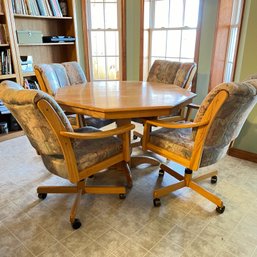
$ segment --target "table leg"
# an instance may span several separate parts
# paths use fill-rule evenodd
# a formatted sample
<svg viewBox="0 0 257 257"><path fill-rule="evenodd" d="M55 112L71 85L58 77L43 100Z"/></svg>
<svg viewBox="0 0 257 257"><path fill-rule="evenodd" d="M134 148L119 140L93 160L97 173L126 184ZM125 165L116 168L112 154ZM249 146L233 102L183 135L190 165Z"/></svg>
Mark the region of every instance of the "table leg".
<svg viewBox="0 0 257 257"><path fill-rule="evenodd" d="M149 164L153 166L157 166L160 165L160 161L157 159L153 157L144 155L140 156L131 156L130 167L132 168L136 167L141 164ZM128 124L131 124L131 119L119 119L115 121L117 122L116 123L117 127ZM131 134L130 136L130 143L131 141ZM131 148L132 149L132 146L131 144ZM133 151L131 150L131 152Z"/></svg>

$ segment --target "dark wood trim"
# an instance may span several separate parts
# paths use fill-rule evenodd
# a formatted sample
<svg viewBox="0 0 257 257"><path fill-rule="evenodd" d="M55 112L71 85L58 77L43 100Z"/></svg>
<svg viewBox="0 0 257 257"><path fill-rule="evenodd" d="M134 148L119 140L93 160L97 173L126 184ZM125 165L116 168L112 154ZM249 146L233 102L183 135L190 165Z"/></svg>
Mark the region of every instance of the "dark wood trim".
<svg viewBox="0 0 257 257"><path fill-rule="evenodd" d="M140 0L140 46L139 63L139 80L142 81L143 79L143 74L144 56L144 0Z"/></svg>
<svg viewBox="0 0 257 257"><path fill-rule="evenodd" d="M122 65L122 75L121 80L127 80L127 71L126 66L127 68L126 61L126 0L122 0L121 5L121 43L122 47L121 51Z"/></svg>
<svg viewBox="0 0 257 257"><path fill-rule="evenodd" d="M85 70L87 81L91 81L90 71L89 58L89 49L87 27L87 13L86 0L82 0L82 22L83 38L84 54Z"/></svg>
<svg viewBox="0 0 257 257"><path fill-rule="evenodd" d="M257 154L255 153L253 153L239 149L235 148L230 148L228 151L228 155L241 159L257 163Z"/></svg>

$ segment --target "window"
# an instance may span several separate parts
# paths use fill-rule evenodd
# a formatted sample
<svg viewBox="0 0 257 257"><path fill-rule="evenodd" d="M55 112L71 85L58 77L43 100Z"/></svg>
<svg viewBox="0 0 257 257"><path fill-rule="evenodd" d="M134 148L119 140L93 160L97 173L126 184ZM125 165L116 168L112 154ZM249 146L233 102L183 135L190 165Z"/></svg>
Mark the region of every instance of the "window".
<svg viewBox="0 0 257 257"><path fill-rule="evenodd" d="M87 73L91 80L117 80L124 79L125 73L124 61L121 57L126 58L123 50L124 38L124 28L122 20L123 15L124 1L118 0L86 0L84 4L85 11L83 25L87 28L83 30L88 35L84 36L84 40L86 40L86 44L85 50L87 53L88 64L89 68Z"/></svg>
<svg viewBox="0 0 257 257"><path fill-rule="evenodd" d="M227 54L225 64L224 78L224 82L228 82L232 80L234 74L233 70L235 65L235 58L237 51L237 44L239 35L241 19L242 12L243 2L242 0L235 0L233 4L231 20L230 31L229 30L228 45Z"/></svg>
<svg viewBox="0 0 257 257"><path fill-rule="evenodd" d="M220 0L219 3L218 15L216 27L216 32L214 49L213 54L212 65L210 77L210 81L209 90L210 90L222 82L226 82L233 81L234 77L234 71L235 67L239 36L242 17L242 12L244 5L244 0Z"/></svg>
<svg viewBox="0 0 257 257"><path fill-rule="evenodd" d="M143 49L143 78L146 79L149 69L154 61L157 59L164 59L172 61L191 62L197 59L195 48L199 39L199 20L200 0L144 0L144 21L143 31L144 42Z"/></svg>

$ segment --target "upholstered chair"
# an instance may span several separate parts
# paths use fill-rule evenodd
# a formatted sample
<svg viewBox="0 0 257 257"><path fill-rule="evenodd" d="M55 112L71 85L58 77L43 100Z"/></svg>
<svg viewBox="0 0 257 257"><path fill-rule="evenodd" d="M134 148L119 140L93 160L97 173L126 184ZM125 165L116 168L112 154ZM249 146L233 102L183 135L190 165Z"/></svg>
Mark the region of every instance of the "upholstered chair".
<svg viewBox="0 0 257 257"><path fill-rule="evenodd" d="M48 64L39 64L34 66L34 70L41 90L51 95L51 96L55 96L56 92L57 92L58 88L80 84L87 82L85 75L81 67L78 62L73 61L73 62L56 63ZM80 127L86 125L93 126L97 128L100 128L107 125L112 123L113 120L104 119L100 119L87 116L79 115L69 115L68 113L68 117L74 128Z"/></svg>
<svg viewBox="0 0 257 257"><path fill-rule="evenodd" d="M231 142L236 139L248 115L256 103L257 99L257 80L250 80L242 83L223 83L214 88L207 96L202 103L195 117L193 122L171 122L156 120L146 121L144 129L143 146L143 150L149 150L160 155L185 167L185 174L181 175L166 164L161 164L161 168L158 175L163 176L166 172L178 180L178 183L154 190L153 195L155 206L160 206L161 203L159 198L183 187L189 187L205 197L217 205L216 212L221 213L225 210L225 206L220 198L198 185L198 182L211 176L211 183L216 183L217 179L217 171L215 171L193 178L192 173L202 167L208 166L217 162L226 155ZM155 126L158 128L151 133L151 126Z"/></svg>
<svg viewBox="0 0 257 257"><path fill-rule="evenodd" d="M156 82L168 84L174 84L191 91L192 81L196 72L197 67L196 63L192 62L188 63L175 62L164 60L155 60L153 64L150 69L147 80L149 82Z"/></svg>
<svg viewBox="0 0 257 257"><path fill-rule="evenodd" d="M11 81L5 81L0 84L0 98L18 122L28 138L31 144L40 155L45 166L48 171L53 174L69 181L75 185L71 186L38 186L37 191L39 199L45 199L48 193L74 193L76 197L70 213L70 221L74 229L80 228L81 222L76 217L81 195L88 193L103 194L119 194L120 198L125 198L126 188L124 185L120 186L88 186L84 184L87 178L109 167L116 168L124 172L127 182L128 187L132 187L132 181L129 167L127 163L130 161L129 136L130 130L135 127L132 125L125 125L118 128L106 131L101 131L93 127L87 126L74 131L69 121L63 111L51 96L39 90L26 90L21 86Z"/></svg>
<svg viewBox="0 0 257 257"><path fill-rule="evenodd" d="M155 60L153 64L150 69L147 80L149 82L156 82L168 84L174 84L187 90L191 91L192 81L196 72L197 68L196 63L192 62L187 63L167 61L168 60ZM185 107L182 110L176 111L172 115L171 119L174 121L186 119L190 114L191 108L187 114ZM137 137L142 137L142 134L134 130L133 134L133 138L137 140ZM133 121L139 123L144 124L145 119L133 119ZM138 146L142 143L138 142L133 144L133 146Z"/></svg>

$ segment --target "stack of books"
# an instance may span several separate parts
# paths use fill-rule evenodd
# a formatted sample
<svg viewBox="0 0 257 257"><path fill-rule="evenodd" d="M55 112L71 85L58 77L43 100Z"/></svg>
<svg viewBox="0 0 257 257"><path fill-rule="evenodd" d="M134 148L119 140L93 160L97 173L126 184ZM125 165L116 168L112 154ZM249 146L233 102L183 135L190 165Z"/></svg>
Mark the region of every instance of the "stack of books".
<svg viewBox="0 0 257 257"><path fill-rule="evenodd" d="M12 0L12 4L13 12L16 14L32 15L39 16L51 16L62 17L63 15L58 0Z"/></svg>

